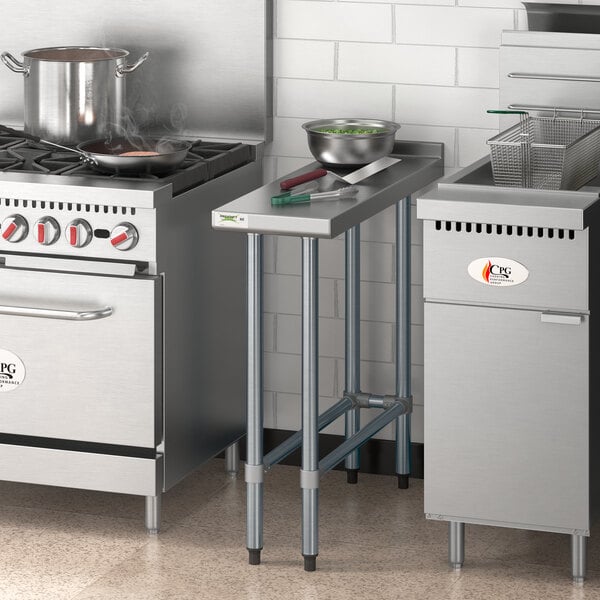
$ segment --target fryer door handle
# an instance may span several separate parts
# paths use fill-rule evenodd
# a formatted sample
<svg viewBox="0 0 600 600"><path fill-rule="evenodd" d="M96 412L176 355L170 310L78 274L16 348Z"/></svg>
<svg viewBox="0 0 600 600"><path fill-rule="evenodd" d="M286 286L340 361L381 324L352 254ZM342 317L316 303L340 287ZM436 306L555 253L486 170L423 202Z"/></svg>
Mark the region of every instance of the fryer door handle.
<svg viewBox="0 0 600 600"><path fill-rule="evenodd" d="M111 316L113 312L112 307L104 307L99 309L91 310L74 311L66 310L47 309L28 307L24 307L0 305L0 315L35 317L65 320L76 321L85 321L101 319Z"/></svg>
<svg viewBox="0 0 600 600"><path fill-rule="evenodd" d="M541 322L547 323L551 323L569 325L580 325L584 319L582 315L573 314L557 313L546 312L541 314Z"/></svg>

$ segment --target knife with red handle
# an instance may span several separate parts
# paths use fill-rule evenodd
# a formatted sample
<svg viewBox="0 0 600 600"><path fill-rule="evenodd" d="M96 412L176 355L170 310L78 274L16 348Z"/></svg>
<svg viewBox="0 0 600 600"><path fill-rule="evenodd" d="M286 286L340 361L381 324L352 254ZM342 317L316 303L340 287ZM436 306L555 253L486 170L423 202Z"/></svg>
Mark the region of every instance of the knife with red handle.
<svg viewBox="0 0 600 600"><path fill-rule="evenodd" d="M290 179L285 180L280 183L280 188L283 190L288 190L297 186L303 183L317 179L327 175L328 171L321 168L298 176Z"/></svg>

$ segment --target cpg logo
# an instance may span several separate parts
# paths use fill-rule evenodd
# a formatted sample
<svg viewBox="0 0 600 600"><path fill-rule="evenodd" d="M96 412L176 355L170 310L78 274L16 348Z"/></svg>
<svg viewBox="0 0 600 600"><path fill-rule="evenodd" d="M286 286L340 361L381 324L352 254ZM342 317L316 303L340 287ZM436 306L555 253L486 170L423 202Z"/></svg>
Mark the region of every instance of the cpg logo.
<svg viewBox="0 0 600 600"><path fill-rule="evenodd" d="M497 287L502 286L511 286L518 285L526 281L529 275L528 269L523 265L515 260L498 257L487 257L473 260L468 266L468 272L471 277L477 281L484 284Z"/></svg>
<svg viewBox="0 0 600 600"><path fill-rule="evenodd" d="M14 379L16 371L16 363L0 363L0 378Z"/></svg>
<svg viewBox="0 0 600 600"><path fill-rule="evenodd" d="M23 363L17 355L8 350L0 348L0 393L5 392L13 391L22 384L25 378L25 368Z"/></svg>

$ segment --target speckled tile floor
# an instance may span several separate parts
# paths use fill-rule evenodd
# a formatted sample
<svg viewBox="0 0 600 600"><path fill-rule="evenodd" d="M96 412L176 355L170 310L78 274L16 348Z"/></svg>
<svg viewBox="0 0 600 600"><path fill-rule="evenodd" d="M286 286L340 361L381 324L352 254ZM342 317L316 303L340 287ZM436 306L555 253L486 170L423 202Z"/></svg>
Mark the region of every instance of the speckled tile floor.
<svg viewBox="0 0 600 600"><path fill-rule="evenodd" d="M163 496L163 532L158 536L146 536L143 524L143 498L0 482L0 600L226 600L230 599L357 600L472 600L600 599L600 540L593 536L589 545L589 578L582 587L571 584L569 569L569 539L562 535L472 526L466 528L466 564L461 573L452 572L446 565L446 524L423 519L423 481L412 480L410 490L397 490L395 478L361 474L358 486L348 486L342 472L330 472L322 481L320 509L320 552L315 573L303 572L300 550L300 502L298 468L278 466L268 474L265 489L265 546L261 566L248 566L245 546L245 486L241 476L234 480L224 473L224 461L215 458Z"/></svg>

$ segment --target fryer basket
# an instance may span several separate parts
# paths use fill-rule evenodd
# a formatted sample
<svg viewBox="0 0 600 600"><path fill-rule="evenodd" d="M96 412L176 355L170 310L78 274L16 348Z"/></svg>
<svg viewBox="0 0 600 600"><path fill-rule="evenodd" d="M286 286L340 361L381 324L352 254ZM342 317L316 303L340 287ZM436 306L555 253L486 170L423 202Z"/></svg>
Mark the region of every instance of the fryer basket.
<svg viewBox="0 0 600 600"><path fill-rule="evenodd" d="M524 187L546 189L578 189L597 175L600 161L600 120L582 119L572 119L555 116L551 117L528 117L518 124L500 133L489 140L494 181L497 186Z"/></svg>

